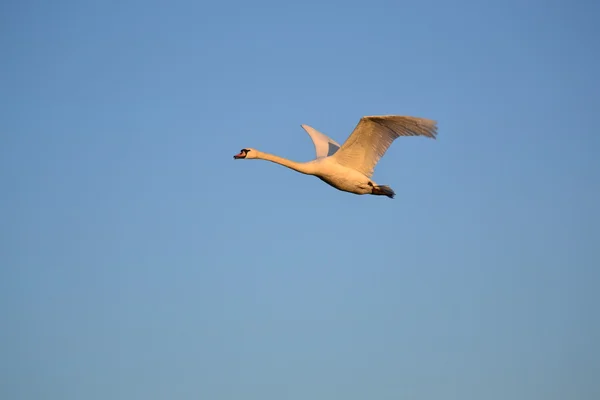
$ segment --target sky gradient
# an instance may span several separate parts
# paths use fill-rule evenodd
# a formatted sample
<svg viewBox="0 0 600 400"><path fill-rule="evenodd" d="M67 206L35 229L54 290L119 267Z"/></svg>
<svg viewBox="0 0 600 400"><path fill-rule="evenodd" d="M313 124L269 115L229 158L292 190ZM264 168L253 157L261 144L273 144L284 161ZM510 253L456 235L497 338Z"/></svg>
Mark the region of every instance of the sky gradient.
<svg viewBox="0 0 600 400"><path fill-rule="evenodd" d="M556 1L451 2L345 1L334 2L60 1L3 1L0 7L0 186L0 398L13 400L200 399L221 400L370 399L585 400L600 399L600 293L600 164L597 119L600 112L599 3ZM313 144L299 124L309 124L342 144L362 115L408 114L438 120L438 139L399 138L375 169L374 179L395 189L396 199L342 193L315 179L265 161L233 161L240 148L251 147L298 161L314 158Z"/></svg>

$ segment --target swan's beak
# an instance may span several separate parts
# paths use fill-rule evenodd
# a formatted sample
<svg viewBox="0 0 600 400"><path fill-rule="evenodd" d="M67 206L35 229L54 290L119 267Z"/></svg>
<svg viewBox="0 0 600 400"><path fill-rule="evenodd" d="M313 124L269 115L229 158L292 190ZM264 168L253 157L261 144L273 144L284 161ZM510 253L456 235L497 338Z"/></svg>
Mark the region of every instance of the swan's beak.
<svg viewBox="0 0 600 400"><path fill-rule="evenodd" d="M241 152L238 154L233 156L234 159L242 159L246 157L246 156L247 155L242 152Z"/></svg>

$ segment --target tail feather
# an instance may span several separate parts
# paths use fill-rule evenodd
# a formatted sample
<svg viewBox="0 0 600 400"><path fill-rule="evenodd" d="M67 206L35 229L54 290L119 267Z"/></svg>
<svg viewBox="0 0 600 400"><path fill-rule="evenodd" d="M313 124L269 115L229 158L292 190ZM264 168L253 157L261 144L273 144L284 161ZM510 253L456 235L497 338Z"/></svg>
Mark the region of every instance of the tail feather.
<svg viewBox="0 0 600 400"><path fill-rule="evenodd" d="M378 185L373 187L372 192L373 195L384 195L388 197L393 199L395 195L395 192L389 186L385 185Z"/></svg>

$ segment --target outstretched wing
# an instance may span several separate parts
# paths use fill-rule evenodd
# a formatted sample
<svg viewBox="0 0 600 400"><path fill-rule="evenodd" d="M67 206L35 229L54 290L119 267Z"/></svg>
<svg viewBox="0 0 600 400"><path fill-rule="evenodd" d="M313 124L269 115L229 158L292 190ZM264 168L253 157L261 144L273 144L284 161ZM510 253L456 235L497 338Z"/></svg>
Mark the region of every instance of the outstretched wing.
<svg viewBox="0 0 600 400"><path fill-rule="evenodd" d="M316 158L328 157L336 153L340 146L337 142L330 138L313 128L307 125L301 125L304 130L308 133L312 140L314 144L316 153Z"/></svg>
<svg viewBox="0 0 600 400"><path fill-rule="evenodd" d="M355 169L371 178L377 163L395 139L401 136L425 136L436 139L437 131L436 121L427 119L407 116L367 116L362 118L350 136L335 155L336 161L342 165Z"/></svg>

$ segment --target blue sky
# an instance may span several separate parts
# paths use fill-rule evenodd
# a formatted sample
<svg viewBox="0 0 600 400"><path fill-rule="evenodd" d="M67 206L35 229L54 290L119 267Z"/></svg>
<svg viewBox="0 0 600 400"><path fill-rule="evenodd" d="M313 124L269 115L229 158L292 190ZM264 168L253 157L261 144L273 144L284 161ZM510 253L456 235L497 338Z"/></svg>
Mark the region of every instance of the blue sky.
<svg viewBox="0 0 600 400"><path fill-rule="evenodd" d="M218 2L114 1L5 1L0 7L0 181L3 190L0 199L0 398L23 399L261 399L597 399L600 395L599 315L600 169L597 120L600 102L599 3L558 1L448 2ZM439 139L400 138L379 163L374 179L395 189L397 199L341 193L314 178L262 161L232 161L242 147L252 147L299 161L311 160L314 146L299 125L305 122L342 143L363 115L400 114L437 119Z"/></svg>

